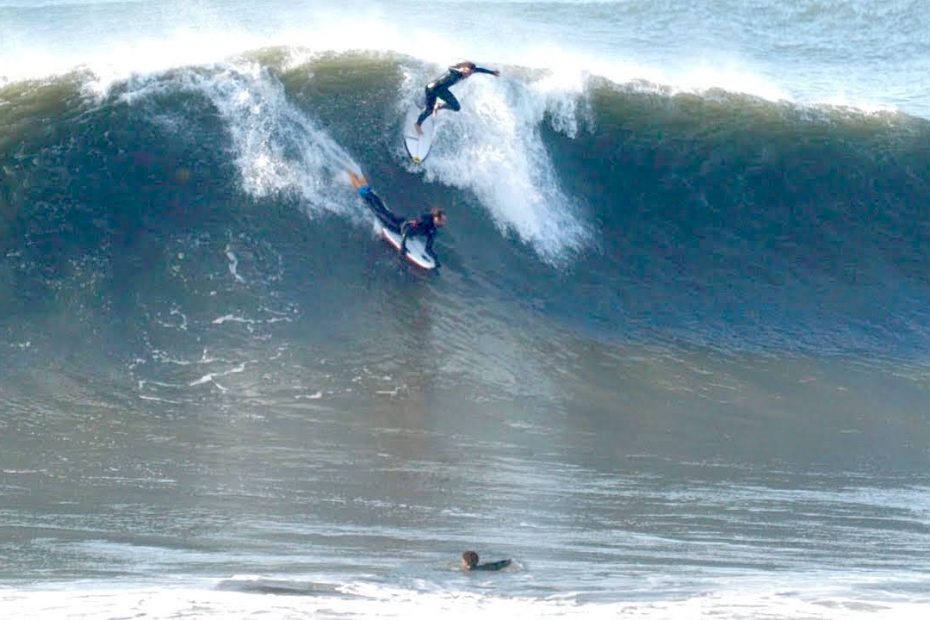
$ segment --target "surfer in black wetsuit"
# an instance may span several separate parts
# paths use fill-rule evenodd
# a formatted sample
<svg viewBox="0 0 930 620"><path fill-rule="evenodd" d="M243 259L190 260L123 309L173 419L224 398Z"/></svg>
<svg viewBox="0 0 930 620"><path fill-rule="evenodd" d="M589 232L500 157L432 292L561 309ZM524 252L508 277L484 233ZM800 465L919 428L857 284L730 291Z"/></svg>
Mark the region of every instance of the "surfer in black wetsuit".
<svg viewBox="0 0 930 620"><path fill-rule="evenodd" d="M425 213L418 217L406 220L400 226L400 231L402 236L400 251L403 256L406 252L406 241L409 236L426 236L425 248L427 253L434 261L438 268L439 262L432 249L433 240L439 228L445 225L447 219L443 210L438 208L434 208L429 212Z"/></svg>
<svg viewBox="0 0 930 620"><path fill-rule="evenodd" d="M449 89L454 85L476 73L484 73L499 76L499 70L492 70L476 66L474 62L466 61L449 67L443 75L428 84L425 88L426 100L424 109L417 119L415 128L418 135L422 134L421 124L432 114L445 107L457 112L461 109L459 102Z"/></svg>
<svg viewBox="0 0 930 620"><path fill-rule="evenodd" d="M512 563L512 559L507 559L479 564L479 555L474 551L465 551L462 557L462 568L466 571L480 570L489 571L496 571L508 567Z"/></svg>
<svg viewBox="0 0 930 620"><path fill-rule="evenodd" d="M379 196L372 190L364 176L357 175L350 170L348 174L353 185L357 190L359 195L364 199L381 223L390 230L401 235L401 257L406 254L406 241L409 236L426 236L425 250L439 268L440 264L432 248L434 237L440 227L445 225L447 219L443 209L436 208L416 218L405 219L396 215L388 209Z"/></svg>

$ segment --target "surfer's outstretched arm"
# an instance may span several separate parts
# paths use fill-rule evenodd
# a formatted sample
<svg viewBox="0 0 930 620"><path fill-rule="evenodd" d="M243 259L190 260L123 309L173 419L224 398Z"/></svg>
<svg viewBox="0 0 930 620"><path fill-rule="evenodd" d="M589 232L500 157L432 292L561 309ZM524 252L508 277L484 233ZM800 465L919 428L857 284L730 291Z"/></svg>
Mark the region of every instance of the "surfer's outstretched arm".
<svg viewBox="0 0 930 620"><path fill-rule="evenodd" d="M445 86L450 86L462 79L464 79L476 73L490 74L495 76L499 76L500 71L477 66L476 64L470 61L463 61L449 68L449 72L442 77L449 79L449 83Z"/></svg>
<svg viewBox="0 0 930 620"><path fill-rule="evenodd" d="M494 70L481 67L475 67L474 73L479 73L488 74L496 76L496 77L500 75L500 70Z"/></svg>

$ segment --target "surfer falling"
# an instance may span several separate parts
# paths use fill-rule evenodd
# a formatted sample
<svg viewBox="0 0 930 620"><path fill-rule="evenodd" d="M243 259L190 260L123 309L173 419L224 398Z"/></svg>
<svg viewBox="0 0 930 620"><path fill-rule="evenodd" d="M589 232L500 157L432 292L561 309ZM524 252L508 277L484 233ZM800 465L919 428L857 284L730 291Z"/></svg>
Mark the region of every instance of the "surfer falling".
<svg viewBox="0 0 930 620"><path fill-rule="evenodd" d="M400 236L399 241L388 240L393 244L397 244L401 255L409 259L406 245L409 237L418 236L425 237L425 251L434 264L428 268L439 267L439 262L432 248L434 237L438 230L446 224L447 219L443 209L434 208L418 217L407 219L398 216L389 210L379 196L372 190L364 176L348 171L348 175L351 182L384 228ZM428 266L417 263L421 267Z"/></svg>
<svg viewBox="0 0 930 620"><path fill-rule="evenodd" d="M499 76L499 70L492 70L476 66L473 62L465 61L449 67L442 76L431 82L425 87L426 101L424 110L419 116L415 124L417 135L422 135L422 123L431 115L442 109L447 108L457 112L461 109L459 102L449 89L456 84L476 73L484 73Z"/></svg>

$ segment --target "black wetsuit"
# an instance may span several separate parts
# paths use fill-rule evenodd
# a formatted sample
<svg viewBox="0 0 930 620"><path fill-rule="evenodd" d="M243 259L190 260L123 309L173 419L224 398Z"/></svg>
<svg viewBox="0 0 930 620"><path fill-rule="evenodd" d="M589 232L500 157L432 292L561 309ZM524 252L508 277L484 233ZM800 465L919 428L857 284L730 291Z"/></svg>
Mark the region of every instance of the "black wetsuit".
<svg viewBox="0 0 930 620"><path fill-rule="evenodd" d="M427 212L417 218L405 221L400 226L400 231L402 235L401 248L402 253L406 250L406 241L409 236L426 236L426 241L425 248L427 253L436 260L432 248L434 237L438 229L434 222L434 218L432 213Z"/></svg>
<svg viewBox="0 0 930 620"><path fill-rule="evenodd" d="M509 559L502 560L493 562L488 562L474 566L471 570L476 570L495 571L500 570L509 566L513 562Z"/></svg>
<svg viewBox="0 0 930 620"><path fill-rule="evenodd" d="M358 189L358 194L365 200L369 207L384 226L397 234L401 234L401 226L405 222L404 218L395 215L385 206L383 202L367 184Z"/></svg>
<svg viewBox="0 0 930 620"><path fill-rule="evenodd" d="M434 222L432 213L424 213L420 217L410 220L406 220L390 211L379 197L367 184L357 189L358 193L365 201L384 227L402 236L401 245L402 253L406 251L406 239L410 236L426 236L426 251L439 266L432 249L433 241L437 228Z"/></svg>
<svg viewBox="0 0 930 620"><path fill-rule="evenodd" d="M457 66L452 66L441 76L428 84L425 88L426 99L425 108L418 118L416 124L419 125L433 113L437 97L443 100L447 108L457 112L461 109L459 102L449 89L454 85L467 77ZM480 67L476 67L472 73L494 74L495 71Z"/></svg>

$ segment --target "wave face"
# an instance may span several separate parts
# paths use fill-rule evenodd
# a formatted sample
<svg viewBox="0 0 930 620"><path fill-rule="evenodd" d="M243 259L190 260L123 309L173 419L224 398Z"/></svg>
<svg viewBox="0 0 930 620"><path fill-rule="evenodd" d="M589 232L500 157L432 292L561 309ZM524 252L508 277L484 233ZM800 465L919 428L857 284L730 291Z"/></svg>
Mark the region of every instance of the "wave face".
<svg viewBox="0 0 930 620"><path fill-rule="evenodd" d="M702 96L661 94L597 79L565 85L544 72L514 69L509 79L471 79L461 90L465 110L442 117L437 146L422 171L406 166L399 138L403 113L435 68L402 56L358 53L327 55L296 63L288 51L273 48L221 65L179 69L118 83L103 96L87 93L87 73L8 85L2 92L4 298L8 312L32 312L54 292L64 307L88 291L88 281L106 281L111 297L120 297L136 276L127 263L143 260L136 244L144 240L147 252L167 252L172 243L196 245L197 234L228 237L230 222L259 220L269 249L290 242L295 226L347 245L340 254L365 254L370 243L349 240L368 224L345 181L345 169L364 169L388 202L400 212L415 213L435 203L449 208L454 221L441 246L450 270L471 274L471 285L507 304L539 308L559 322L612 339L676 339L740 350L767 348L914 357L926 349L929 231L925 206L930 198L930 124L904 115L773 104L753 97L716 92ZM329 249L310 244L303 251L325 263ZM112 304L106 295L87 302Z"/></svg>

